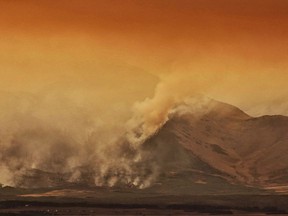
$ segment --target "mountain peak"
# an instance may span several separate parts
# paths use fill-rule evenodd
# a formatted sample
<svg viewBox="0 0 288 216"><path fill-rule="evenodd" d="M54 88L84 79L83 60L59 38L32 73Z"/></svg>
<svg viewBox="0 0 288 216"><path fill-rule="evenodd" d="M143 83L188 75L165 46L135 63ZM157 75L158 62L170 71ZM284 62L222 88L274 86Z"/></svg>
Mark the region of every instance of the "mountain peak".
<svg viewBox="0 0 288 216"><path fill-rule="evenodd" d="M247 120L253 118L237 107L229 104L212 99L205 97L196 97L186 100L184 103L177 106L172 113L172 116L170 116L170 120L176 117L187 116L185 117L192 116L193 116L197 118L206 117L207 117L215 119L222 119Z"/></svg>

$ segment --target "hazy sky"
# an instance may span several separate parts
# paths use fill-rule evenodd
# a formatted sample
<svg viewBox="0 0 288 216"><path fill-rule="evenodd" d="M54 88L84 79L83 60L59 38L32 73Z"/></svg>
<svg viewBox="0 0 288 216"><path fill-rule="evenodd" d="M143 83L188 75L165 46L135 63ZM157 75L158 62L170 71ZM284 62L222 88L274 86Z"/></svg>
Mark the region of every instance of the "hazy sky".
<svg viewBox="0 0 288 216"><path fill-rule="evenodd" d="M211 97L236 105L253 115L268 114L288 114L288 0L56 0L0 0L0 90L7 92L33 92L69 89L83 89L101 95L96 103L110 103L117 98L126 101L142 100L147 96L152 96L157 83L167 83L170 94L181 94L188 96L196 92L204 93Z"/></svg>

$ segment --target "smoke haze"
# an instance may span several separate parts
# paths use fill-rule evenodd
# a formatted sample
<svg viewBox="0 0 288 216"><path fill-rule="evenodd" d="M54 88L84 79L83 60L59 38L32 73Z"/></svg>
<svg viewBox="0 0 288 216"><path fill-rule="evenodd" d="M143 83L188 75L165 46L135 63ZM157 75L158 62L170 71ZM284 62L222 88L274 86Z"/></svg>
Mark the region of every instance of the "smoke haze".
<svg viewBox="0 0 288 216"><path fill-rule="evenodd" d="M143 188L149 186L161 172L162 163L150 159L156 155L142 148L142 144L154 134L175 114L192 112L200 117L206 109L210 98L225 102L237 106L252 116L271 115L288 115L288 28L287 1L279 0L254 0L253 2L244 0L192 0L143 1L125 0L121 1L107 0L62 1L58 2L32 0L14 1L0 0L1 13L0 18L0 161L0 183L17 186L40 186L28 181L31 170L39 170L56 173L66 180L71 182L86 181L90 184L112 186L116 184L128 184Z"/></svg>

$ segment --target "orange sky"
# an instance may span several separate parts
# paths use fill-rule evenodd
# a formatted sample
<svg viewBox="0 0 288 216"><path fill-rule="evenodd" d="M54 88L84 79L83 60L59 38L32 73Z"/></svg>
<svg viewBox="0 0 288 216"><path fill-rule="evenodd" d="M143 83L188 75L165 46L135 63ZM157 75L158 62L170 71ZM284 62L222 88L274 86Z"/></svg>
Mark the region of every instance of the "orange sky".
<svg viewBox="0 0 288 216"><path fill-rule="evenodd" d="M0 0L0 73L0 91L23 91L34 92L63 82L89 89L105 91L110 98L120 97L118 90L122 89L121 98L132 100L140 99L153 94L153 90L159 80L173 80L181 86L194 86L192 91L199 91L221 100L232 103L254 114L274 113L288 114L287 108L283 105L288 97L288 89L286 85L288 79L288 0L61 0L57 1L45 0ZM179 86L170 88L176 91Z"/></svg>

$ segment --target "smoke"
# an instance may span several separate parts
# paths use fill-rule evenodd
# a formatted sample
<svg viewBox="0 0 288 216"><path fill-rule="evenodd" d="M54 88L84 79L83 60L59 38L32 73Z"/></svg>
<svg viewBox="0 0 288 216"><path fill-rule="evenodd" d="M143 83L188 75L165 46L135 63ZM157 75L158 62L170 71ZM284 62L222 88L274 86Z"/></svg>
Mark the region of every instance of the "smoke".
<svg viewBox="0 0 288 216"><path fill-rule="evenodd" d="M131 143L134 149L137 149L151 137L174 115L180 115L188 112L192 113L198 117L200 117L210 111L213 106L210 98L236 105L252 116L256 116L268 114L287 114L287 104L285 98L287 98L288 94L284 87L288 78L287 74L277 78L273 75L274 71L268 70L264 70L260 73L246 73L235 71L226 71L221 67L212 69L202 63L192 66L189 71L186 67L186 72L175 72L167 73L162 76L161 82L157 85L154 96L136 103L133 108L133 117L128 121L126 133L127 140ZM137 158L141 162L141 153Z"/></svg>
<svg viewBox="0 0 288 216"><path fill-rule="evenodd" d="M135 103L133 110L133 117L128 121L127 126L127 137L129 141L135 145L135 147L139 146L148 138L154 134L169 120L169 116L173 115L179 107L183 104L190 104L185 112L191 111L193 109L196 113L196 107L199 114L202 105L206 104L208 99L202 96L199 90L199 84L190 85L182 76L176 76L173 73L167 76L164 76L160 83L156 87L154 96L150 98L147 98L143 101Z"/></svg>
<svg viewBox="0 0 288 216"><path fill-rule="evenodd" d="M0 135L0 143L1 151L0 155L1 165L1 176L0 181L2 184L15 186L36 186L38 185L31 185L27 179L30 170L40 170L45 172L65 174L65 179L71 181L82 181L84 169L93 176L89 181L94 181L98 175L102 178L109 171L105 171L110 167L115 167L116 170L122 169L127 173L131 172L127 161L117 161L119 154L115 148L115 144L124 132L120 125L126 121L119 116L124 116L120 108L117 113L113 114L113 106L108 114L99 109L95 111L92 104L92 108L82 102L78 102L77 97L70 97L74 94L64 94L49 92L36 95L28 94L2 94L1 98ZM107 179L111 185L113 180Z"/></svg>
<svg viewBox="0 0 288 216"><path fill-rule="evenodd" d="M0 168L1 172L0 184L22 187L48 187L66 183L83 183L93 186L106 186L110 187L119 185L143 188L151 186L162 172L164 161L154 160L158 157L161 158L161 152L153 152L155 149L145 149L142 144L158 131L169 119L175 113L185 112L200 103L199 98L195 100L188 99L187 91L175 91L175 94L171 94L170 87L179 85L176 82L168 79L159 83L153 96L133 105L132 113L129 105L120 107L116 105L117 109L110 104L109 108L94 104L95 95L91 96L86 92L75 88L61 91L46 90L37 94L19 93L2 93L0 103L1 112L0 119L0 146L1 150L0 157L1 164Z"/></svg>
<svg viewBox="0 0 288 216"><path fill-rule="evenodd" d="M50 187L67 182L101 186L129 185L134 187L143 188L149 187L157 178L160 173L160 165L151 160L150 152L143 150L137 142L126 137L130 130L136 129L122 126L131 124L131 122L135 123L134 127L138 127L143 122L136 123L139 116L131 117L130 109L128 105L121 108L116 103L117 109L112 106L104 108L93 104L93 100L88 96L83 100L84 95L89 95L86 91L78 94L71 90L59 92L51 89L37 94L19 93L1 93L0 104L0 146L1 150L0 157L1 164L0 169L1 173L0 180L1 184L20 187ZM161 114L162 110L146 119L143 108L143 119L138 120L145 121L152 120L142 130L142 141L146 140L157 128L165 122L165 113L156 122L153 118ZM149 108L150 102L143 106L149 110L156 108L158 98L144 100L143 105L148 100L154 101L156 106ZM166 107L167 113L172 101L170 105Z"/></svg>
<svg viewBox="0 0 288 216"><path fill-rule="evenodd" d="M121 185L142 188L150 187L164 171L165 161L160 161L159 158L167 159L164 152L151 148L145 148L145 143L164 126L167 121L175 115L181 115L189 112L194 114L198 117L208 112L210 108L211 100L205 95L228 102L235 101L245 107L241 97L243 89L253 92L257 95L257 91L253 91L250 83L255 81L256 77L243 76L238 73L213 73L199 73L193 72L180 74L175 72L162 77L155 90L154 95L134 104L131 111L130 104L124 104L118 103L101 106L102 98L85 90L72 87L66 91L48 89L37 94L19 93L1 93L0 98L0 146L1 150L0 155L0 184L22 187L47 187L67 183L84 183L88 185L113 187ZM262 80L259 86L267 86L272 89L273 85L269 86ZM242 89L237 82L246 84Z"/></svg>

